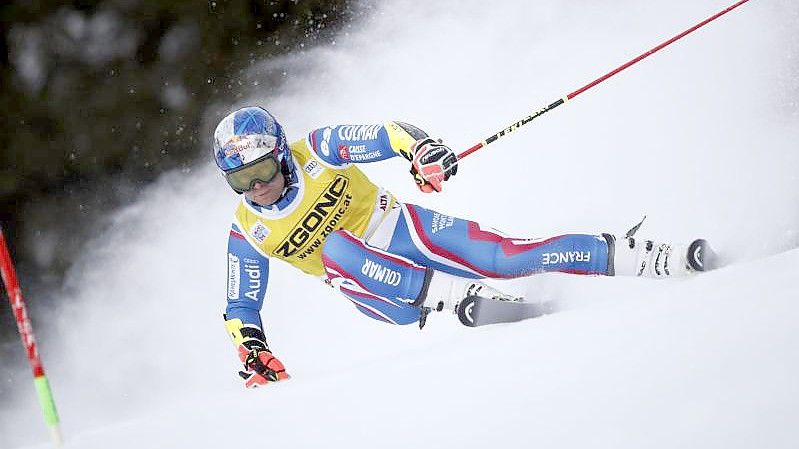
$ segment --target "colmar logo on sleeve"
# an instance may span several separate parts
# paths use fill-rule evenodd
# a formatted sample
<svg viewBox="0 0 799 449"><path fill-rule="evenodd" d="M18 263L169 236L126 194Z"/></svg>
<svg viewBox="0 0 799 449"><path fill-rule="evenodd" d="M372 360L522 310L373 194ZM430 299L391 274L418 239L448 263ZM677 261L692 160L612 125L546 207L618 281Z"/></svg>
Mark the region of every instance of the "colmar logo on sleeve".
<svg viewBox="0 0 799 449"><path fill-rule="evenodd" d="M383 126L381 125L346 125L344 126L340 126L338 130L338 136L341 140L352 141L373 140L377 138L378 133Z"/></svg>

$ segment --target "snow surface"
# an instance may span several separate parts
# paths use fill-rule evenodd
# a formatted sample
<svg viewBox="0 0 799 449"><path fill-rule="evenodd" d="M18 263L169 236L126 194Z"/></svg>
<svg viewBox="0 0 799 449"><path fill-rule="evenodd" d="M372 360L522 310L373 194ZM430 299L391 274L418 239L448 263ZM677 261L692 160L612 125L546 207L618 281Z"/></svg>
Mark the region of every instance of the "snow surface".
<svg viewBox="0 0 799 449"><path fill-rule="evenodd" d="M63 422L67 448L213 448L258 445L273 447L343 447L794 448L799 446L799 337L796 272L799 265L798 142L799 129L796 1L754 1L470 157L440 196L417 193L401 160L366 166L367 172L401 198L481 222L518 236L544 236L564 231L622 232L647 213L649 219L638 234L677 242L704 235L732 265L693 279L661 282L622 278L584 278L554 274L498 284L534 298L560 300L563 312L521 323L469 330L445 314L432 315L425 329L387 326L359 315L343 298L284 264L274 262L264 317L270 344L294 378L257 391L243 390L236 376L237 360L223 327L226 233L236 199L205 158L191 173L168 173L134 205L109 218L113 226L79 256L55 311L36 320L41 350ZM728 5L723 0L590 2L449 0L436 2L382 1L331 45L262 65L249 75L284 70L285 84L247 101L267 105L295 138L312 128L337 123L365 123L396 119L412 122L462 150ZM0 405L0 447L49 447L30 383L20 380L14 400Z"/></svg>

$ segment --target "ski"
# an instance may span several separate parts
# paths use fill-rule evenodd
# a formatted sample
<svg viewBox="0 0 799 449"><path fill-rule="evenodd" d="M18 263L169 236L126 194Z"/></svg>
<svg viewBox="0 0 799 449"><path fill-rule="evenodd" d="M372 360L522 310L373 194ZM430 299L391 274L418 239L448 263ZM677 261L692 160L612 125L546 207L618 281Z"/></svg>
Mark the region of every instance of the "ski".
<svg viewBox="0 0 799 449"><path fill-rule="evenodd" d="M457 315L462 324L470 327L474 327L492 324L515 322L538 317L542 315L555 312L551 303L534 303L517 300L512 301L492 299L478 296L468 296L457 306Z"/></svg>

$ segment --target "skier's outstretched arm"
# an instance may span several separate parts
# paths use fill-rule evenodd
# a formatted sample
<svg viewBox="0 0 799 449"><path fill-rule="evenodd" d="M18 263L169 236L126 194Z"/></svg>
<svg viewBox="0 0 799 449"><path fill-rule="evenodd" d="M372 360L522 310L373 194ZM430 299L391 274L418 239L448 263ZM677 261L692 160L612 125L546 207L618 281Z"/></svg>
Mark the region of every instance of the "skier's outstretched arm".
<svg viewBox="0 0 799 449"><path fill-rule="evenodd" d="M235 345L244 368L239 374L245 381L245 385L249 388L265 385L270 382L289 379L284 366L272 353L267 344L260 315L267 287L269 260L253 248L246 240L238 227L234 224L231 229L228 242L227 267L227 305L225 315L225 326Z"/></svg>
<svg viewBox="0 0 799 449"><path fill-rule="evenodd" d="M397 121L392 121L381 124L367 125L339 125L312 130L308 137L308 144L320 159L333 166L343 166L350 163L368 163L387 159L397 156L401 156L411 162L411 173L420 189L425 192L441 191L441 183L457 173L457 157L453 151L439 140L432 139L422 130L412 125Z"/></svg>

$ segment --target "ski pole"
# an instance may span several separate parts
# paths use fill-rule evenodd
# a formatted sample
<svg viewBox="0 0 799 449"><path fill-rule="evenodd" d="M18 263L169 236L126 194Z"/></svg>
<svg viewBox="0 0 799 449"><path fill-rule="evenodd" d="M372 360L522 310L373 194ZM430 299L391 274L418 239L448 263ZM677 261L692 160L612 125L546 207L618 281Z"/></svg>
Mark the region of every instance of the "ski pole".
<svg viewBox="0 0 799 449"><path fill-rule="evenodd" d="M10 253L3 233L0 228L0 268L2 272L2 277L17 325L22 342L26 349L29 362L32 368L34 379L34 384L45 421L50 429L53 440L56 446L60 446L62 442L59 419L51 391L38 351L31 323L28 316L20 287L16 275Z"/></svg>
<svg viewBox="0 0 799 449"><path fill-rule="evenodd" d="M458 161L472 153L506 135L514 131L538 117L572 99L578 95L602 82L678 40L729 12L750 0L741 0L734 4L677 35L600 77L582 87L542 108L530 115L512 124L504 129L457 155Z"/></svg>

